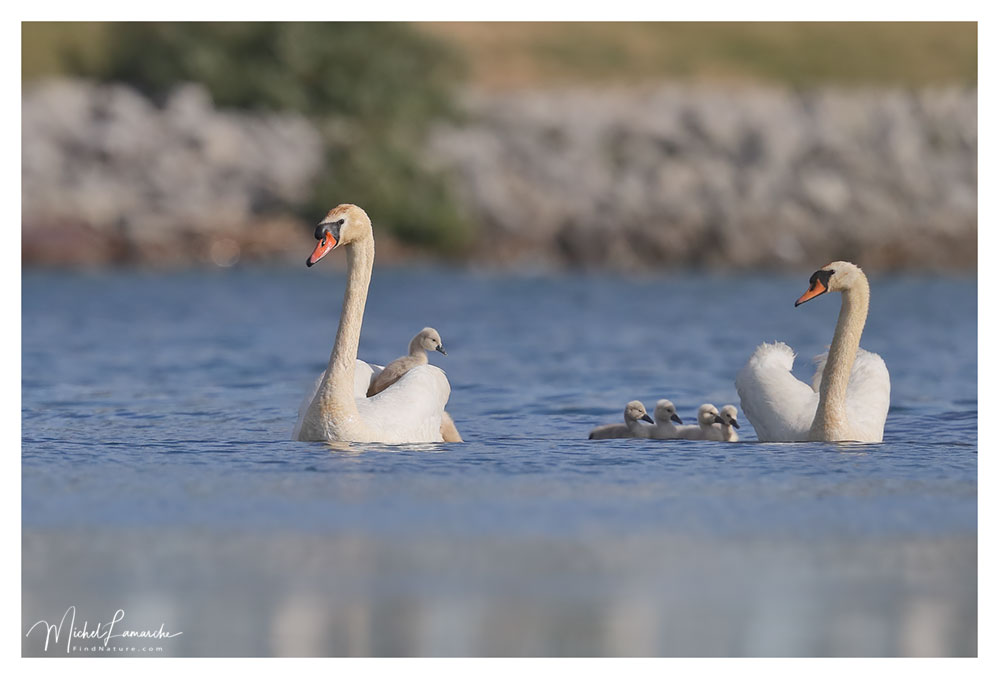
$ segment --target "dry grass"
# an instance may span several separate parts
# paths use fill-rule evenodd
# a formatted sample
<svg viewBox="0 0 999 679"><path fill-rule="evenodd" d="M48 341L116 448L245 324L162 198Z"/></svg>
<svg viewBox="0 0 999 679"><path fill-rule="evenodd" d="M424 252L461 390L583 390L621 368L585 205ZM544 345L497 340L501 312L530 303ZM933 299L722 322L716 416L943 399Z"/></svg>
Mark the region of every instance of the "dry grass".
<svg viewBox="0 0 999 679"><path fill-rule="evenodd" d="M942 83L977 84L977 23L493 23L416 23L417 28L454 44L465 54L473 84L493 88L618 82L626 84L654 80L764 82L802 86L820 84L917 86ZM22 24L22 76L26 79L65 71L67 58L94 64L103 60L106 23L26 22Z"/></svg>
<svg viewBox="0 0 999 679"><path fill-rule="evenodd" d="M474 84L494 88L661 80L766 82L805 87L818 84L915 86L946 83L975 84L977 80L977 24L971 23L430 23L418 24L419 28L457 45L466 54Z"/></svg>

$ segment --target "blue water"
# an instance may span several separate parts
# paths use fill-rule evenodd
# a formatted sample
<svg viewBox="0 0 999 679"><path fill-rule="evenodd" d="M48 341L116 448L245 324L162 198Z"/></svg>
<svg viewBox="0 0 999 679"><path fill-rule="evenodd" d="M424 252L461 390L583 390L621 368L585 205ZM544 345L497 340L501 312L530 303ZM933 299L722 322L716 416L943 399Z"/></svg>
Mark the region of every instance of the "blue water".
<svg viewBox="0 0 999 679"><path fill-rule="evenodd" d="M605 276L511 276L435 270L375 270L359 356L381 364L403 353L410 337L427 324L439 329L449 354L430 358L447 372L453 390L448 408L467 443L416 446L331 445L290 441L300 400L329 357L345 278L332 267L173 274L26 272L22 281L22 500L25 627L74 603L105 620L118 606L186 631L163 651L169 655L405 654L596 655L968 655L977 651L977 292L974 278L873 277L871 313L861 346L883 355L892 377L892 404L882 445L760 444L744 415L740 443L585 439L593 425L618 421L625 401L670 398L689 422L702 402L739 404L733 378L758 343L781 338L799 353L795 373L809 381L812 356L825 350L838 314L838 298L831 294L795 309L792 303L808 284L806 275L727 277L695 274L637 279ZM23 652L40 653L29 638Z"/></svg>

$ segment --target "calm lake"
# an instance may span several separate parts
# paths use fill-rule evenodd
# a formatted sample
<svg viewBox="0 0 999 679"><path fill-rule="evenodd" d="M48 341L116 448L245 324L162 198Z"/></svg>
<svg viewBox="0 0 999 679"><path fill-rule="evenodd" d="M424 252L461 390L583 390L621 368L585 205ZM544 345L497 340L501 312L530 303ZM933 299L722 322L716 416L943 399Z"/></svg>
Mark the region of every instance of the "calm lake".
<svg viewBox="0 0 999 679"><path fill-rule="evenodd" d="M797 350L796 375L811 380L811 358L830 342L841 298L829 294L795 310L792 303L807 288L808 274L729 277L695 274L645 278L568 275L537 276L375 268L359 356L382 364L404 353L410 338L426 324L439 329L449 354L430 356L452 381L449 409L467 443L411 446L331 445L290 441L300 401L330 356L345 276L325 262L314 269L254 269L176 274L25 272L22 281L22 630L76 608L76 625L106 623L123 610L117 629L158 629L183 633L155 643L163 650L111 653L151 655L971 655L977 654L977 291L975 278L875 276L863 347L883 355L892 377L892 404L882 445L760 444L740 409L742 443L586 439L593 425L620 421L626 401L670 398L690 424L701 402L739 405L733 379L758 343L781 338ZM25 655L66 655L66 636L44 652L44 632L21 638Z"/></svg>

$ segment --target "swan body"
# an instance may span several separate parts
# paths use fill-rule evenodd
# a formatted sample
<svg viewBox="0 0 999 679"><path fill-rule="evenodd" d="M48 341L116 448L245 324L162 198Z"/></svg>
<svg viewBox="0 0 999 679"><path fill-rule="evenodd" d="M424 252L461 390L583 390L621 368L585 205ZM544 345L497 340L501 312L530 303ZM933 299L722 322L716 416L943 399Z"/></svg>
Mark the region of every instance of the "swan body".
<svg viewBox="0 0 999 679"><path fill-rule="evenodd" d="M626 406L624 412L624 424L610 424L597 427L590 432L589 439L634 438L650 438L654 427L653 420L648 414L643 404L638 401L631 401Z"/></svg>
<svg viewBox="0 0 999 679"><path fill-rule="evenodd" d="M372 397L394 384L405 374L416 366L428 364L427 350L435 350L446 356L447 354L438 331L434 328L426 327L413 337L409 345L408 354L392 361L377 373L372 374L369 382L365 384L366 390L361 393L366 397ZM464 442L451 416L445 411L442 415L441 435L444 442ZM355 370L355 397L357 381L363 382L363 376L359 377Z"/></svg>
<svg viewBox="0 0 999 679"><path fill-rule="evenodd" d="M655 425L651 433L651 438L658 439L675 439L680 437L678 429L674 423L682 424L682 420L678 415L675 407L673 403L667 399L662 399L657 402L654 412Z"/></svg>
<svg viewBox="0 0 999 679"><path fill-rule="evenodd" d="M370 220L362 208L347 204L332 209L316 229L317 246L306 263L311 267L334 249L343 244L348 260L348 278L338 330L327 369L319 378L309 403L300 417L295 433L297 440L398 443L439 442L443 440L441 430L444 408L450 395L450 385L443 371L432 365L415 366L379 393L369 398L364 397L375 375L375 368L357 360L357 350L374 257L374 241Z"/></svg>
<svg viewBox="0 0 999 679"><path fill-rule="evenodd" d="M809 290L796 302L796 306L829 291L840 291L843 300L833 339L828 352L816 358L817 369L810 386L791 375L795 355L789 346L781 342L760 344L737 376L736 385L743 411L755 428L760 441L842 441L881 442L890 402L890 380L888 370L880 356L858 348L869 307L869 283L861 269L852 263L837 261L812 274Z"/></svg>
<svg viewBox="0 0 999 679"><path fill-rule="evenodd" d="M722 421L719 426L721 436L719 440L729 442L738 442L739 438L735 429L740 428L737 418L737 408L733 405L724 405L719 414Z"/></svg>
<svg viewBox="0 0 999 679"><path fill-rule="evenodd" d="M354 399L364 399L372 381L384 367L358 359L355 361L354 384ZM299 406L298 418L292 434L294 440L298 440L308 410L326 374L325 369L316 379L313 385Z"/></svg>
<svg viewBox="0 0 999 679"><path fill-rule="evenodd" d="M698 408L697 425L690 425L677 428L678 438L697 440L720 440L720 430L714 428L714 424L721 424L718 408L711 404L703 404Z"/></svg>

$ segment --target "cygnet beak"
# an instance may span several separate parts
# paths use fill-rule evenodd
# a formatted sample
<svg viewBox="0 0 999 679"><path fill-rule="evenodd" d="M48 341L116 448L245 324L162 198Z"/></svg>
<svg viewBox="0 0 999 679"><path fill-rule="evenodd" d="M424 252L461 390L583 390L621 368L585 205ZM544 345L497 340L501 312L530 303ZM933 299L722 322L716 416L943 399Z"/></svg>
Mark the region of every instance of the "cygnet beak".
<svg viewBox="0 0 999 679"><path fill-rule="evenodd" d="M724 419L723 419L718 415L716 415L715 418L714 423L723 424L725 423Z"/></svg>
<svg viewBox="0 0 999 679"><path fill-rule="evenodd" d="M441 344L437 346L436 350L446 356L448 354L447 353L442 344Z"/></svg>
<svg viewBox="0 0 999 679"><path fill-rule="evenodd" d="M640 419L650 423L654 424L654 420L646 413Z"/></svg>
<svg viewBox="0 0 999 679"><path fill-rule="evenodd" d="M733 419L731 422L731 426L736 427L734 428L739 429L740 427L739 422L738 424L737 420Z"/></svg>
<svg viewBox="0 0 999 679"><path fill-rule="evenodd" d="M675 413L673 413L670 419L675 422L681 424L683 424L682 419Z"/></svg>

